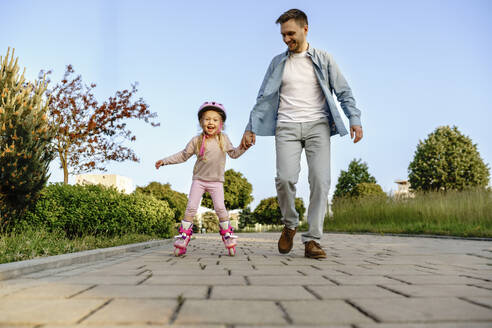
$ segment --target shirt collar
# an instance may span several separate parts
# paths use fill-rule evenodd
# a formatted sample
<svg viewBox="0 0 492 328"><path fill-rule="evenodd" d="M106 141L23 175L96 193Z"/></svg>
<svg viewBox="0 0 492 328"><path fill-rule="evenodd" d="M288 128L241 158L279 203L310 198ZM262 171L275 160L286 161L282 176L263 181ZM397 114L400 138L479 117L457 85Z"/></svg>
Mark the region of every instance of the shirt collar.
<svg viewBox="0 0 492 328"><path fill-rule="evenodd" d="M308 41L307 55L310 57L313 57L314 53L314 48L311 47ZM288 57L291 53L288 49L288 47L285 53L284 52L285 57Z"/></svg>

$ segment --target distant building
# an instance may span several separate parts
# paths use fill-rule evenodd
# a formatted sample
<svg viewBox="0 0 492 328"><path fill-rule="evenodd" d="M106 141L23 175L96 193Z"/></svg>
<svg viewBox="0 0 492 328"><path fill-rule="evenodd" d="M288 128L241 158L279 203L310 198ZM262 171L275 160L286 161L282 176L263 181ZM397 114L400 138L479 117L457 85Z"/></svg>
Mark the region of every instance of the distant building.
<svg viewBox="0 0 492 328"><path fill-rule="evenodd" d="M75 184L83 185L94 184L100 184L104 186L110 187L114 187L121 192L129 194L135 189L132 179L122 176L114 174L81 174L75 176Z"/></svg>
<svg viewBox="0 0 492 328"><path fill-rule="evenodd" d="M395 184L396 182L398 186L398 189L394 192L395 197L413 197L413 195L411 192L410 188L410 184L408 180L395 180Z"/></svg>

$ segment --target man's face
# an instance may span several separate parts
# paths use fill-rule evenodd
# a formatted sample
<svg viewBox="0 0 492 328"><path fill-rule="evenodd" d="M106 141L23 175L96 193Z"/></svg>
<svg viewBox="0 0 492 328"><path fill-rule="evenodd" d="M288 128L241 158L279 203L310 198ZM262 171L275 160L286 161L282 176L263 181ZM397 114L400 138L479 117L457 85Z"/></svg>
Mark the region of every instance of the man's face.
<svg viewBox="0 0 492 328"><path fill-rule="evenodd" d="M298 53L306 49L303 49L306 41L307 32L308 30L308 26L300 27L294 19L291 19L281 24L281 33L283 40L288 47L290 52Z"/></svg>

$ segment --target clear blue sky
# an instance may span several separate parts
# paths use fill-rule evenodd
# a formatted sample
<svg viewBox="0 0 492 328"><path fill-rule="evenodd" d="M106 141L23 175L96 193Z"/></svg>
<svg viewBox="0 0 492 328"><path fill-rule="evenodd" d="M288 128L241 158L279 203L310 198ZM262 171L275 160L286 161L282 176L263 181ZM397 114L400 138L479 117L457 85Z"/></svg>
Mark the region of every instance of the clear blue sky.
<svg viewBox="0 0 492 328"><path fill-rule="evenodd" d="M175 190L187 193L191 182L193 158L186 163L155 170L154 161L183 149L190 138L198 132L196 109L205 100L216 100L224 103L228 111L227 132L234 144L238 145L268 64L273 56L285 50L275 19L289 8L300 8L308 14L310 29L307 37L311 45L332 53L350 84L361 112L365 138L354 146L348 137L332 137L332 193L340 172L355 157L368 163L370 171L386 192L396 188L394 179L404 179L418 142L440 125L456 125L477 144L481 155L487 164L492 162L490 127L492 120L492 2L487 0L337 1L25 1L0 0L0 51L4 56L8 46L14 47L28 78L35 79L40 69L53 69L52 81L59 81L67 64L72 64L86 83L97 82L96 94L101 102L119 90L128 88L132 82L139 81L139 93L157 114L162 126L155 128L142 123L131 124L138 138L132 145L142 162L109 164L109 172L129 176L139 187L152 181L169 182ZM274 196L275 157L273 137L259 137L255 146L237 160L228 159L227 167L242 172L253 185L254 206L264 197ZM307 169L304 161L297 194L308 201ZM52 165L51 181L63 181L58 161Z"/></svg>

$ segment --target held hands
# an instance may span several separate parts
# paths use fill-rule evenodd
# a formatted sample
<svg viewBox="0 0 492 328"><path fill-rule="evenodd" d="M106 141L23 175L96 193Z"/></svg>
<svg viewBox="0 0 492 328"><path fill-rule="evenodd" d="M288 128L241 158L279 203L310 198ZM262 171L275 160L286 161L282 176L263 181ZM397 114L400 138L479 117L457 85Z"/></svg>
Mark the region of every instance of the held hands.
<svg viewBox="0 0 492 328"><path fill-rule="evenodd" d="M363 137L363 131L361 126L359 125L355 125L350 127L350 133L351 139L355 138L353 142L356 143L360 141Z"/></svg>
<svg viewBox="0 0 492 328"><path fill-rule="evenodd" d="M241 143L241 147L247 150L248 149L253 145L255 144L256 138L256 134L251 131L245 131L242 138Z"/></svg>
<svg viewBox="0 0 492 328"><path fill-rule="evenodd" d="M159 167L164 165L162 160L160 160L156 162L155 165L156 169L159 169Z"/></svg>

